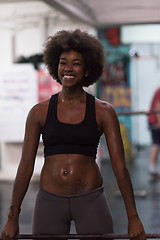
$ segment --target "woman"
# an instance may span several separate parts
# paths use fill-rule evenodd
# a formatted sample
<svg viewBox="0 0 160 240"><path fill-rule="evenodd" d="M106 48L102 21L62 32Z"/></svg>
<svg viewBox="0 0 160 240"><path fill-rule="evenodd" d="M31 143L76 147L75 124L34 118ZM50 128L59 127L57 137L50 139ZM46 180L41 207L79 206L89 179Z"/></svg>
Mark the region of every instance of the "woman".
<svg viewBox="0 0 160 240"><path fill-rule="evenodd" d="M158 172L158 160L160 149L160 114L155 114L149 114L148 117L149 128L151 135L152 144L150 152L149 169L149 176L150 174L149 180L151 181L155 181L160 180L160 175ZM150 107L150 111L160 111L160 88L158 88L155 92L152 98Z"/></svg>
<svg viewBox="0 0 160 240"><path fill-rule="evenodd" d="M45 45L44 52L44 61L50 73L58 82L62 84L62 91L57 94L52 96L51 99L36 105L30 110L27 120L22 155L14 185L11 205L7 221L2 231L1 239L5 240L14 236L19 231L18 222L18 218L22 201L25 195L33 172L36 154L41 133L43 138L45 159L40 178L40 186L35 205L33 220L33 234L69 234L71 220L75 221L77 233L82 234L100 234L113 232L112 219L105 197L103 187L103 181L98 167L95 161L100 136L104 133L109 150L112 166L121 192L125 203L128 219L128 230L130 237L138 239L145 239L145 235L143 227L137 213L135 205L132 187L129 175L125 165L124 155L124 151L117 117L111 105L106 102L100 100L85 92L83 88L93 84L101 76L105 60L103 48L102 44L93 36L79 30L71 31L66 31L62 30L48 40Z"/></svg>

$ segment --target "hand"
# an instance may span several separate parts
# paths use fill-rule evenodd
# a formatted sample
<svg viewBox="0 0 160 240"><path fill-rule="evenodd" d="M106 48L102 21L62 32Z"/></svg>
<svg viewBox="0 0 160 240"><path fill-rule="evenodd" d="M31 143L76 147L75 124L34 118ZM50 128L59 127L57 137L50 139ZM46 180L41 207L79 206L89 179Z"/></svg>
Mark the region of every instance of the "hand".
<svg viewBox="0 0 160 240"><path fill-rule="evenodd" d="M141 240L145 240L146 238L144 229L142 224L138 216L136 216L134 217L128 221L128 232L131 240L132 239Z"/></svg>
<svg viewBox="0 0 160 240"><path fill-rule="evenodd" d="M3 228L0 236L0 240L7 240L14 239L15 235L19 233L19 225L17 221L13 221L9 219L8 219Z"/></svg>

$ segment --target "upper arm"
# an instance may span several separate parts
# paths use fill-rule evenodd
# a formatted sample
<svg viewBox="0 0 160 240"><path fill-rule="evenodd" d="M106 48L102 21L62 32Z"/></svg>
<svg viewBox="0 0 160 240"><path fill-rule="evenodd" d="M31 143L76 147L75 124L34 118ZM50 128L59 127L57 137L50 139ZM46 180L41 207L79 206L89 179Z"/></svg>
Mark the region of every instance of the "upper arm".
<svg viewBox="0 0 160 240"><path fill-rule="evenodd" d="M104 103L102 109L103 107L103 111L102 126L103 132L105 136L111 160L112 165L114 168L118 167L123 167L125 166L124 155L124 149L121 135L119 121L117 116L113 108L110 104L106 103Z"/></svg>
<svg viewBox="0 0 160 240"><path fill-rule="evenodd" d="M35 159L39 143L41 129L40 124L40 111L38 105L35 105L30 111L27 118L25 128L25 132L23 144L22 153L21 159L20 166L24 168L26 167L32 171L34 166Z"/></svg>

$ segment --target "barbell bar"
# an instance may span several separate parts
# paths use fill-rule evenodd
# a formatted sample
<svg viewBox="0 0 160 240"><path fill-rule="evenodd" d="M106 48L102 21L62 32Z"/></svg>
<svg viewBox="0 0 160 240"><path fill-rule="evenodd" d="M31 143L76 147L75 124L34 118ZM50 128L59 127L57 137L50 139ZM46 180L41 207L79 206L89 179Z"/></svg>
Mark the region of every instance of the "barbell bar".
<svg viewBox="0 0 160 240"><path fill-rule="evenodd" d="M130 239L129 235L127 234L94 234L71 234L65 235L47 234L20 234L16 235L15 239ZM146 239L154 239L152 238L160 239L160 233L147 233L146 235Z"/></svg>

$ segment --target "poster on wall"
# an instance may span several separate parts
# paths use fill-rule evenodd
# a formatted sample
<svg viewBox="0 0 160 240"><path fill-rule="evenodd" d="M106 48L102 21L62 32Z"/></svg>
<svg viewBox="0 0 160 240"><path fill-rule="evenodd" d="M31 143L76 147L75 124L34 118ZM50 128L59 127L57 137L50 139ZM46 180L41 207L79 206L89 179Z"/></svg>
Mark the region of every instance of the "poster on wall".
<svg viewBox="0 0 160 240"><path fill-rule="evenodd" d="M132 155L131 136L131 130L130 132L131 126L131 116L126 116L121 113L125 112L130 111L131 107L131 91L130 87L123 85L115 85L111 86L105 85L107 86L102 85L104 86L101 89L101 99L102 99L110 103L111 103L118 115L118 116L120 123L121 132L124 146L125 152L125 157L126 161L127 161L131 160L133 156ZM102 147L104 145L102 141ZM103 153L104 151L103 149L103 151L101 150Z"/></svg>
<svg viewBox="0 0 160 240"><path fill-rule="evenodd" d="M99 89L100 93L99 94L101 99L108 102L112 104L116 112L122 113L131 110L131 92L129 75L130 67L129 49L130 49L129 45L123 45L121 42L120 30L119 26L110 27L102 29L99 29L98 34L100 39L104 45L106 60L104 71L102 76L100 80ZM132 160L132 151L131 142L132 138L131 127L131 119L128 115L127 117L123 115L118 115L125 152L126 160ZM103 149L103 140L101 145ZM104 158L107 158L107 155L105 155ZM100 151L103 152L105 151Z"/></svg>
<svg viewBox="0 0 160 240"><path fill-rule="evenodd" d="M0 70L0 107L1 105L0 111L3 112L4 118L7 113L11 114L17 112L25 112L31 104L36 102L37 101L37 97L35 93L36 85L35 76L35 71L32 65L24 64L16 64L9 67L1 69ZM13 117L16 118L16 116Z"/></svg>
<svg viewBox="0 0 160 240"><path fill-rule="evenodd" d="M102 78L102 82L103 81L108 85L122 85L127 84L126 66L126 64L124 60L122 59L123 60L118 60L111 63L106 63L105 66Z"/></svg>
<svg viewBox="0 0 160 240"><path fill-rule="evenodd" d="M29 110L32 106L38 102L37 87L37 77L36 72L32 64L15 64L4 68L4 67L0 69L0 134L0 140L7 141L18 141L22 139L24 132L24 124Z"/></svg>

